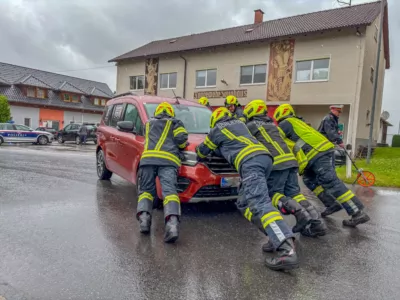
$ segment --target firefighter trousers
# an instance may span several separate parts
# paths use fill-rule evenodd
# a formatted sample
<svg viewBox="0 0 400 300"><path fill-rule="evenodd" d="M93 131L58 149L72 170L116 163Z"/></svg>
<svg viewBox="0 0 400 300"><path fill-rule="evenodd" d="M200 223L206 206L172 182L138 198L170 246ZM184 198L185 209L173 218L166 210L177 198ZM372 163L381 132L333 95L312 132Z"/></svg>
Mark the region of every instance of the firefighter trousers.
<svg viewBox="0 0 400 300"><path fill-rule="evenodd" d="M163 199L164 215L165 219L172 215L179 216L181 215L180 200L176 189L178 168L172 166L166 166L144 165L139 168L139 176L138 180L139 188L139 193L137 209L137 217L142 212L152 213L154 199L156 196L156 177L159 178L161 186Z"/></svg>
<svg viewBox="0 0 400 300"><path fill-rule="evenodd" d="M240 168L241 185L239 193L239 198L237 203L237 207L247 220L248 220L257 226L262 232L268 236L274 247L276 249L287 239L293 237L293 233L286 223L278 210L273 206L268 193L267 179L272 169L272 158L267 155L259 155L249 159L243 163Z"/></svg>
<svg viewBox="0 0 400 300"><path fill-rule="evenodd" d="M273 206L278 208L280 202L290 201L292 199L304 207L308 207L312 205L301 192L299 185L297 172L299 168L288 168L288 169L273 171L271 173L267 180L269 195L271 197Z"/></svg>
<svg viewBox="0 0 400 300"><path fill-rule="evenodd" d="M336 201L339 202L349 215L354 215L360 211L365 207L354 193L346 187L344 183L338 178L335 170L332 165L332 156L330 152L318 158L311 165L307 167L303 175L303 180L306 186L318 196L320 193L325 192L335 197Z"/></svg>

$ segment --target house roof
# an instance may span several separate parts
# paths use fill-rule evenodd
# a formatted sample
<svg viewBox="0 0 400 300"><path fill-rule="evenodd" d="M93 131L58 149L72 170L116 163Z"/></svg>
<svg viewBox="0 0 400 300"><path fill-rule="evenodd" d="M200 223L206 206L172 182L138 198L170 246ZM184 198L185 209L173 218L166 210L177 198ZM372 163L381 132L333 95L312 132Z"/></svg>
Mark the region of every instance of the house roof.
<svg viewBox="0 0 400 300"><path fill-rule="evenodd" d="M106 83L88 80L64 75L40 70L19 66L0 62L0 77L5 80L12 84L17 84L22 82L20 81L29 77L41 82L55 90L56 90L65 82L66 82L79 90L81 94L84 91L90 90L94 87L100 89L105 92L108 96L110 98L114 95Z"/></svg>
<svg viewBox="0 0 400 300"><path fill-rule="evenodd" d="M28 85L32 86L45 88L47 89L51 89L52 87L47 84L39 79L30 74L31 75L24 76L19 80L13 83L16 84L21 84Z"/></svg>
<svg viewBox="0 0 400 300"><path fill-rule="evenodd" d="M127 59L136 58L140 58L162 54L173 53L225 45L245 43L293 36L310 33L349 27L353 27L370 25L377 17L380 12L380 1L369 3L299 15L280 19L263 22L259 24L252 24L218 30L185 36L154 41L112 59L108 62L116 62ZM389 55L389 44L387 14L387 6L386 4L385 14L386 26L384 23L385 57L387 62L385 67L389 68L390 64Z"/></svg>
<svg viewBox="0 0 400 300"><path fill-rule="evenodd" d="M61 83L61 84L57 89L57 90L62 91L70 92L72 93L85 94L85 92L79 89L73 85L69 83L66 81L65 81Z"/></svg>

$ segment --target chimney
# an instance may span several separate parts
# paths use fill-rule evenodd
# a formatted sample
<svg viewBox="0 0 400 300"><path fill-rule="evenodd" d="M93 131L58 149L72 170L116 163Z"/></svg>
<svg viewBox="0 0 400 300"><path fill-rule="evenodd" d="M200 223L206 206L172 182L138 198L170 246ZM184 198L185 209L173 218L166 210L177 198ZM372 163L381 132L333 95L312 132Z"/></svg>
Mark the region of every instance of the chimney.
<svg viewBox="0 0 400 300"><path fill-rule="evenodd" d="M260 9L258 9L254 11L255 15L254 13L254 24L258 24L263 22L263 18L264 12Z"/></svg>

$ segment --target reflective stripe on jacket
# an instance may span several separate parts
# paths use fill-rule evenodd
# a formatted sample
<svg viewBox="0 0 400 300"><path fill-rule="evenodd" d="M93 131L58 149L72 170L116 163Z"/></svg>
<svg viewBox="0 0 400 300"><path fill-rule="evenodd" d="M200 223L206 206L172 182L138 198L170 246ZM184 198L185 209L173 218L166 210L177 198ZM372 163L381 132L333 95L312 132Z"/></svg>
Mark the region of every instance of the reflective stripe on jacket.
<svg viewBox="0 0 400 300"><path fill-rule="evenodd" d="M287 138L295 143L293 147L293 152L296 156L301 149L304 153L308 161L308 164L312 164L318 157L332 151L335 146L324 136L316 130L301 120L295 117L289 117L279 122L279 126L286 138Z"/></svg>
<svg viewBox="0 0 400 300"><path fill-rule="evenodd" d="M255 117L250 121L246 124L251 134L266 147L274 158L273 170L285 170L283 169L298 167L297 161L294 155L285 142L282 137L278 129L270 118L266 116L261 117Z"/></svg>
<svg viewBox="0 0 400 300"><path fill-rule="evenodd" d="M182 122L174 118L169 118L164 115L161 115L148 120L145 126L145 146L140 161L140 165L159 165L168 166L170 165L178 167L182 164L181 163L179 155L179 151L184 149L187 144L188 134Z"/></svg>
<svg viewBox="0 0 400 300"><path fill-rule="evenodd" d="M242 121L232 118L225 118L218 122L215 127L211 129L210 133L206 136L205 141L196 148L197 155L201 158L203 158L213 151L218 153L223 156L226 160L240 172L240 166L246 161L252 157L264 154L272 156L264 145L263 145L254 137L250 133L247 127Z"/></svg>

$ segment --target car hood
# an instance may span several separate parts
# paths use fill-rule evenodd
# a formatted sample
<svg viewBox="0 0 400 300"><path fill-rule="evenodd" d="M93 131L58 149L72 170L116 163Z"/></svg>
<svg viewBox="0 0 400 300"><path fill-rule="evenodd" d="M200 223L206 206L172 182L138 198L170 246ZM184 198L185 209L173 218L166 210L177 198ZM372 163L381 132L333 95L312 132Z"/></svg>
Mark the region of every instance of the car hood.
<svg viewBox="0 0 400 300"><path fill-rule="evenodd" d="M33 133L38 134L53 135L53 133L45 131L32 131Z"/></svg>
<svg viewBox="0 0 400 300"><path fill-rule="evenodd" d="M195 148L205 140L206 134L189 134L188 139L189 145L186 149L187 151L191 151L195 152L196 151Z"/></svg>

